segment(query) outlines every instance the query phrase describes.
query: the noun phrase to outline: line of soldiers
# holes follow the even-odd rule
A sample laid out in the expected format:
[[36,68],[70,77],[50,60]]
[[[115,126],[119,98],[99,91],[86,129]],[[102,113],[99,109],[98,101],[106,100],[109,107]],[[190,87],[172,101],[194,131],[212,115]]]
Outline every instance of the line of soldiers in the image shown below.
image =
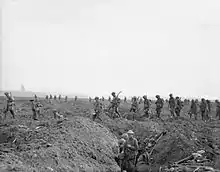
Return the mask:
[[[191,119],[193,115],[194,117],[194,119],[197,120],[197,117],[198,113],[201,113],[201,117],[203,121],[207,121],[210,120],[209,114],[211,113],[211,102],[208,100],[206,100],[203,98],[202,97],[200,105],[198,102],[198,100],[191,100],[191,102],[190,109],[188,113],[190,116]],[[216,105],[216,116],[220,121],[220,104],[219,100],[217,100],[215,101]],[[198,110],[199,109],[201,110]]]
[[[57,100],[57,96],[55,94],[54,97],[50,94],[51,95],[46,95],[45,99],[48,101],[50,102],[48,103],[52,103],[52,100]],[[58,101],[61,102],[62,101],[62,97],[60,94],[58,97]],[[64,102],[67,102],[68,100],[68,96],[65,96],[64,98]],[[75,95],[74,100],[77,101],[78,97],[76,96]]]
[[[211,102],[202,98],[200,104],[198,105],[198,100],[192,100],[191,103],[189,112],[190,118],[194,115],[196,120],[197,118],[198,108],[197,106],[199,106],[202,118],[202,120],[206,121],[209,119],[208,115],[211,111]],[[171,118],[176,118],[180,117],[180,115],[185,103],[189,105],[188,100],[183,102],[180,97],[173,97],[173,94],[169,94],[169,100],[166,100],[170,112]],[[142,96],[143,100],[139,99],[140,97],[137,98],[136,96],[132,97],[131,102],[130,112],[133,113],[133,121],[134,119],[134,115],[139,112],[139,105],[143,102],[144,106],[143,110],[144,114],[143,117],[145,117],[149,118],[149,112],[151,104],[151,100],[147,98],[147,95]],[[112,118],[118,117],[122,117],[121,116],[118,110],[118,109],[120,105],[121,101],[118,97],[115,92],[112,92],[112,94],[113,98],[109,97],[110,103],[110,104],[107,110],[110,112],[111,109]],[[155,103],[156,107],[156,116],[157,118],[161,118],[161,113],[164,106],[164,100],[158,95],[156,95],[156,99]],[[217,100],[215,101],[216,105],[216,118],[217,116],[220,120],[220,102]],[[95,109],[102,109],[99,107],[104,107],[104,104],[100,105],[97,103],[94,105]],[[101,110],[94,110],[99,114],[101,113]],[[127,101],[126,96],[124,100],[125,101]],[[100,99],[97,96],[96,99]],[[99,100],[97,102],[101,103]],[[95,116],[99,116],[100,115],[95,115]],[[91,102],[91,97],[90,100]]]

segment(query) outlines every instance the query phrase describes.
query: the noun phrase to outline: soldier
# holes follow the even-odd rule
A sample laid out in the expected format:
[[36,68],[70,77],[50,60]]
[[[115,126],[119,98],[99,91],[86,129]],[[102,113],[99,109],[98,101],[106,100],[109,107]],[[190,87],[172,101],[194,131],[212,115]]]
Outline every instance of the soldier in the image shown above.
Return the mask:
[[57,98],[56,94],[55,96],[54,94],[54,100],[58,99]]
[[108,101],[111,102],[111,97],[109,95]]
[[49,96],[47,94],[45,98],[47,101],[49,98]]
[[113,109],[113,113],[115,113],[119,116],[117,117],[120,117],[120,112],[119,114],[118,108],[120,104],[120,99],[116,96],[115,92],[112,92],[113,99],[112,100],[108,110],[111,111],[109,110]]
[[140,98],[139,103],[140,104],[142,104],[143,100],[144,99]]
[[6,107],[4,111],[2,112],[6,115],[4,115],[4,119],[6,119],[7,112],[10,111],[10,112],[15,120],[15,114],[16,116],[15,111],[15,104],[14,99],[11,93],[10,95],[8,92],[3,93],[5,94],[7,101]]
[[130,112],[133,112],[133,121],[135,117],[135,115],[134,114],[138,112],[138,103],[137,98],[135,95],[132,99],[132,104],[131,105]]
[[124,147],[124,162],[127,162],[129,167],[134,168],[135,166],[136,159],[138,152],[138,150],[139,148],[137,139],[134,136],[134,132],[131,130],[130,130],[127,132],[128,136],[128,140],[125,142]]
[[160,116],[163,106],[163,100],[159,97],[161,96],[157,95],[156,96],[157,99],[155,103],[156,105],[156,109],[157,117],[160,118]]
[[77,101],[78,97],[76,95],[75,97],[75,101]]
[[176,97],[176,103],[175,112],[177,117],[181,116],[180,115],[180,114],[182,107],[182,103],[179,97]]
[[207,104],[204,98],[201,99],[200,108],[201,116],[203,121],[206,121],[206,116],[207,108]]
[[192,99],[190,109],[190,113],[189,111],[190,115],[190,119],[193,114],[196,121],[197,119],[197,106],[196,102]]
[[66,95],[65,97],[65,102],[69,101],[68,100],[68,97]]
[[143,96],[144,102],[144,110],[143,108],[144,112],[144,117],[145,115],[148,119],[149,117],[149,113],[150,105],[150,101],[147,99],[147,95],[145,95]]
[[30,100],[31,104],[31,107],[33,114],[32,118],[35,120],[37,120],[36,107],[35,102],[34,104],[34,100]]
[[60,94],[58,98],[59,102],[61,102],[61,96]]
[[124,97],[124,103],[127,103],[127,99],[128,98]]
[[94,105],[94,110],[95,112],[93,116],[93,121],[97,118],[101,120],[102,121],[100,117],[100,115],[102,112],[103,106],[101,102],[99,101],[99,97],[95,97],[95,101],[93,105]]
[[102,95],[102,100],[104,103],[105,99]]
[[34,98],[36,102],[38,99],[37,95],[35,93]]
[[30,100],[33,114],[33,119],[35,120],[39,120],[37,118],[41,113],[41,108],[43,107],[41,103],[37,100]]
[[214,101],[216,102],[216,118],[217,116],[220,121],[220,104],[219,100]]
[[169,100],[168,105],[171,115],[171,117],[173,117],[174,119],[175,115],[175,109],[176,105],[175,100],[172,94],[168,95],[170,96]]
[[90,98],[89,96],[89,102],[93,101],[92,100],[91,96]]
[[211,101],[210,100],[206,100],[207,106],[207,115],[206,113],[207,120],[210,119],[209,115],[211,112]]
[[49,101],[50,105],[52,102],[53,96],[50,94]]

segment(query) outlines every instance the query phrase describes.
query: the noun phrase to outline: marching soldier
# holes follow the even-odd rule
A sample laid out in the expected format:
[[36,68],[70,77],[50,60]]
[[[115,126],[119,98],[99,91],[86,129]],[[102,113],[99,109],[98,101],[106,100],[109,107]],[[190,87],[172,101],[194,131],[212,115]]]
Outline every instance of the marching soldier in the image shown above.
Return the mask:
[[143,96],[144,102],[144,117],[145,115],[148,119],[149,117],[149,112],[150,106],[150,102],[147,98],[147,95],[145,95]]
[[61,102],[61,96],[60,94],[58,98],[59,102]]
[[155,103],[156,105],[156,109],[157,117],[160,118],[160,116],[163,106],[163,100],[159,97],[161,96],[157,95],[156,96],[157,99]]
[[47,101],[49,98],[49,96],[47,94],[45,98]]
[[90,98],[89,96],[89,102],[93,101],[92,100],[91,96]]
[[127,101],[127,98],[125,96],[124,98],[124,103],[128,102]]
[[16,116],[15,111],[15,104],[14,99],[11,93],[10,95],[8,92],[3,93],[5,94],[7,101],[6,107],[4,111],[2,112],[6,115],[4,115],[4,119],[6,119],[7,112],[9,111],[12,115],[15,120],[15,114]]
[[206,121],[207,105],[206,101],[203,97],[201,100],[200,107],[201,116],[203,121]]
[[35,93],[34,98],[36,102],[38,99],[37,95]]
[[111,111],[109,110],[113,109],[113,113],[115,113],[119,116],[117,117],[120,117],[120,112],[119,114],[118,108],[120,104],[120,99],[116,96],[115,92],[112,92],[113,99],[112,100],[108,110]]
[[102,100],[104,103],[105,99],[102,95]]
[[54,94],[54,100],[58,99],[57,98],[56,94],[55,96]]
[[178,118],[180,115],[180,113],[182,109],[182,103],[179,97],[176,97],[176,103],[175,112]]
[[189,111],[190,115],[190,119],[193,114],[196,121],[197,119],[197,106],[196,102],[192,99],[191,101],[190,112]]
[[111,97],[109,95],[108,101],[111,102]]
[[94,113],[93,117],[93,121],[97,118],[101,120],[102,121],[100,117],[100,115],[102,112],[103,106],[101,102],[99,101],[99,97],[95,97],[94,108],[95,113]]
[[144,99],[140,98],[139,103],[140,104],[142,104],[143,100]]
[[74,99],[76,100],[74,101],[77,101],[78,97],[76,95]]
[[174,119],[175,115],[175,109],[176,105],[175,100],[172,94],[168,95],[170,96],[168,103],[169,111],[170,109],[171,117],[173,117]]
[[68,100],[68,97],[66,95],[65,97],[65,102],[69,101]]
[[132,99],[132,104],[131,105],[130,112],[133,112],[133,121],[135,117],[135,115],[134,114],[138,112],[138,103],[137,98],[135,95]]
[[219,100],[216,100],[216,118],[217,116],[220,121],[220,104]]

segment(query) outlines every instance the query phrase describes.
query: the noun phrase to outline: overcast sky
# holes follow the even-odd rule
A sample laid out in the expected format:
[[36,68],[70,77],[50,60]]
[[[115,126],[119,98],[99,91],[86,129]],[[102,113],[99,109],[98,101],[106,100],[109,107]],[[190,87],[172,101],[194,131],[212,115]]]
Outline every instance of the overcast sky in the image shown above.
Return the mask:
[[3,52],[2,56],[3,64],[2,85],[3,89],[20,89],[22,83],[27,90],[38,91],[54,91],[67,93],[76,92],[88,94],[92,96],[109,94],[113,91],[117,92],[122,90],[124,95],[140,95],[147,94],[151,96],[158,94],[165,96],[171,92],[176,95],[185,96],[199,96],[220,97],[220,55],[220,0],[115,0],[3,0],[2,22],[3,36]]

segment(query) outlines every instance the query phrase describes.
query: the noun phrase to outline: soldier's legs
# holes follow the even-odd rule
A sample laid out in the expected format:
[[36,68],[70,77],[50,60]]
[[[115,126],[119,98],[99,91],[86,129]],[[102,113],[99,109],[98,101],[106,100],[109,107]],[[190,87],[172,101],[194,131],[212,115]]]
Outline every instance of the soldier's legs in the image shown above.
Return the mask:
[[157,118],[160,118],[161,109],[157,108],[156,110],[157,114]]
[[10,113],[11,113],[14,119],[15,119],[15,113],[13,109],[10,109]]
[[115,112],[118,116],[119,118],[120,116],[120,114],[118,110],[118,107],[115,107]]
[[204,121],[204,116],[205,112],[203,110],[201,113],[202,120]]
[[33,119],[36,120],[36,112],[37,111],[33,110]]

